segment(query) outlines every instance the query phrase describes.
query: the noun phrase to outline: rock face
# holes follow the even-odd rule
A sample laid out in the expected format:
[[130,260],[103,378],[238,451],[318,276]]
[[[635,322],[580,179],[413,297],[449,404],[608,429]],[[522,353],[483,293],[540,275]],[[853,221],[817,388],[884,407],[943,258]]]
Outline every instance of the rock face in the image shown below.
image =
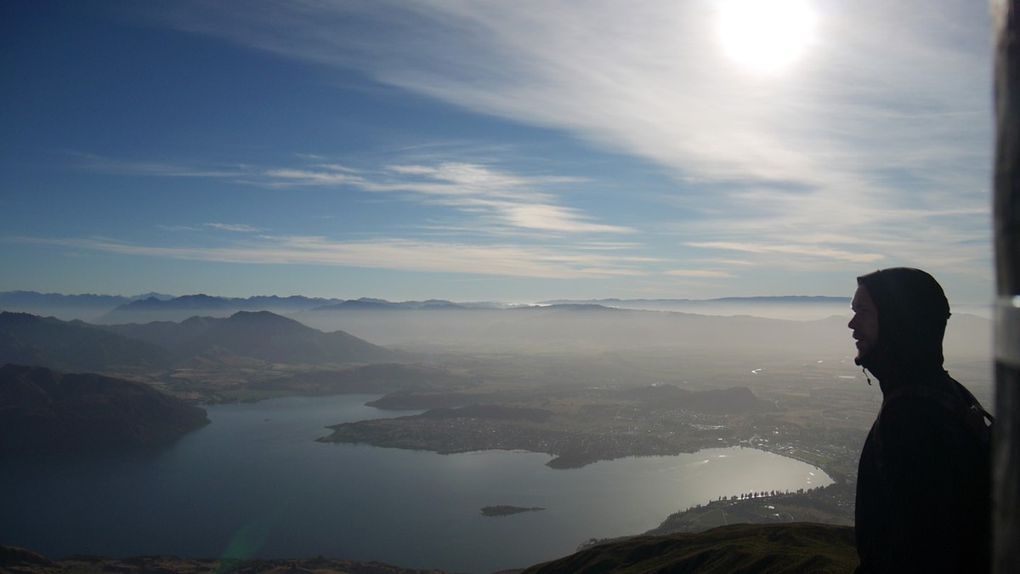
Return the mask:
[[780,525],[737,524],[718,528],[701,533],[687,533],[662,536],[639,536],[596,545],[563,558],[528,568],[522,574],[589,574],[613,572],[617,574],[660,573],[749,574],[852,573],[857,565],[853,527],[806,523],[792,523]]
[[66,374],[39,367],[30,367],[8,364],[0,368],[0,455],[76,452],[152,447],[167,444],[187,432],[205,425],[208,421],[204,410],[159,392],[143,384],[94,374]]

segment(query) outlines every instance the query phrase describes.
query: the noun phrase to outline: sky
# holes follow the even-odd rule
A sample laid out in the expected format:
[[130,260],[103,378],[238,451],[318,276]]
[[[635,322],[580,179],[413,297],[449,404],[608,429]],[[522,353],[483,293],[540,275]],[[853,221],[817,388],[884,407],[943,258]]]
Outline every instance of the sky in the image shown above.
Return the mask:
[[0,218],[0,291],[249,295],[260,294],[527,302],[556,298],[698,298],[769,295],[851,295],[858,275],[894,265],[925,268],[941,281],[951,301],[978,304],[991,300],[992,33],[988,5],[970,0],[879,0],[489,1],[437,0],[154,2],[60,2],[23,0],[0,4]]

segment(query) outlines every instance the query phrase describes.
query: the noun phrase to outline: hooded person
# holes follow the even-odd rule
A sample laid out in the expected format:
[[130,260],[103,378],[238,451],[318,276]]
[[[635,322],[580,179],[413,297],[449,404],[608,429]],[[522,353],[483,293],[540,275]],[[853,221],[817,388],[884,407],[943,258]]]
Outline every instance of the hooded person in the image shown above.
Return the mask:
[[854,317],[849,324],[859,350],[855,362],[878,379],[884,400],[865,443],[858,467],[855,527],[860,564],[857,573],[956,572],[979,573],[989,571],[991,541],[990,526],[990,417],[970,392],[948,375],[943,366],[942,340],[951,309],[941,287],[932,276],[918,269],[892,268],[859,277],[853,303]]

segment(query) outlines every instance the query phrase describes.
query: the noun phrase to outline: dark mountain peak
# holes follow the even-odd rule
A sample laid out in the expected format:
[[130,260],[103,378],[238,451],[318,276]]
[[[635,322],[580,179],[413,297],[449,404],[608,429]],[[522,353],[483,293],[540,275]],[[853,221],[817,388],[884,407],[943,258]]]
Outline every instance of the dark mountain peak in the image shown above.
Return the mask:
[[239,311],[227,318],[219,320],[222,325],[252,327],[256,327],[268,329],[281,329],[320,332],[295,320],[271,312],[262,310],[264,311]]
[[199,293],[181,296],[170,300],[180,305],[189,305],[204,306],[228,303],[232,299]]
[[0,311],[0,324],[25,324],[42,322],[44,318],[29,313],[19,312]]
[[175,298],[175,296],[167,294],[155,292],[149,292],[129,297],[127,298],[133,300],[155,299],[160,300],[169,300]]
[[266,310],[250,311],[241,310],[236,312],[227,319],[229,321],[283,321],[291,323],[299,323],[296,321]]
[[[213,317],[203,316],[192,316],[180,322],[180,325],[185,327],[208,326],[220,320]],[[176,324],[171,321],[159,321],[157,322],[151,322],[150,324],[154,323],[167,324]]]

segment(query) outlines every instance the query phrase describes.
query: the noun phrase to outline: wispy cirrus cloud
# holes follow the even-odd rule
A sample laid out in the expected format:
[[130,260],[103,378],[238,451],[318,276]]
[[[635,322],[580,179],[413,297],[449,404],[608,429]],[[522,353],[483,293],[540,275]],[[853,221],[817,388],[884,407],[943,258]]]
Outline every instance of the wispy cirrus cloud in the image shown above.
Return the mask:
[[686,245],[695,247],[755,254],[775,254],[799,256],[856,263],[872,263],[882,260],[884,256],[877,253],[862,253],[814,245],[792,244],[781,245],[773,244],[726,242],[691,242]]
[[[481,164],[446,161],[432,165],[412,164],[385,165],[376,170],[361,170],[334,163],[315,162],[295,167],[256,168],[250,165],[239,171],[201,171],[178,165],[118,161],[102,160],[91,164],[90,169],[107,170],[111,173],[127,173],[160,177],[168,177],[187,172],[193,177],[223,178],[246,184],[279,188],[310,187],[329,189],[351,189],[372,193],[390,193],[410,200],[451,208],[480,221],[475,230],[499,233],[508,230],[562,234],[625,234],[635,232],[630,227],[603,223],[575,208],[559,204],[557,195],[567,188],[574,189],[586,182],[580,178],[550,175],[523,175]],[[256,231],[226,224],[206,224],[226,231]]]
[[666,275],[677,277],[698,278],[706,279],[725,278],[731,278],[735,276],[731,273],[726,271],[707,269],[673,269],[665,272]]
[[[988,11],[965,0],[814,2],[820,27],[810,53],[788,72],[765,78],[736,67],[724,58],[716,33],[714,1],[618,3],[607,0],[583,3],[549,0],[480,3],[421,0],[411,2],[378,0],[294,5],[262,3],[242,15],[216,4],[178,6],[166,18],[173,26],[229,39],[243,45],[344,70],[360,70],[381,82],[498,118],[562,130],[598,147],[642,157],[670,171],[678,181],[676,204],[705,223],[689,226],[681,240],[688,244],[742,245],[757,242],[762,263],[799,265],[829,261],[866,264],[914,259],[912,264],[987,267],[988,259],[979,241],[988,236],[987,215],[975,206],[988,204],[991,118]],[[522,211],[492,195],[459,196],[446,192],[435,171],[410,167],[400,174],[428,179],[402,191],[435,197],[463,210],[485,210],[509,226],[607,232],[620,227],[612,221],[586,223],[579,213],[545,207]],[[815,247],[803,237],[825,232],[844,236],[845,241]],[[859,236],[876,241],[861,253],[852,241]]]
[[203,224],[209,228],[236,233],[256,233],[262,230],[260,228],[245,224],[211,222]]
[[384,238],[368,241],[338,241],[312,236],[263,236],[244,241],[204,247],[151,245],[119,241],[107,238],[65,238],[15,237],[7,240],[29,244],[52,245],[84,250],[135,256],[242,264],[306,264],[400,270],[551,279],[604,278],[646,275],[644,267],[656,259],[618,254],[612,256],[576,250],[568,246],[531,247],[508,244],[486,245],[411,241],[397,238]]

